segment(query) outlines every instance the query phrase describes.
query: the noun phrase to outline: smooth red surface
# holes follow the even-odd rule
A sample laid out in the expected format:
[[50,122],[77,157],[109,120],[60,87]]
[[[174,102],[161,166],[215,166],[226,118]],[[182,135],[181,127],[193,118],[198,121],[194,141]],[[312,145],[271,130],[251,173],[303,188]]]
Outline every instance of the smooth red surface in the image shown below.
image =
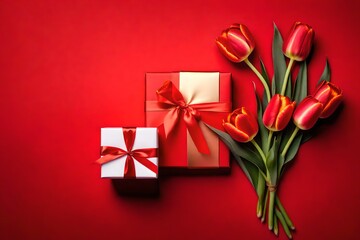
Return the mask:
[[[345,103],[340,115],[329,124],[324,124],[312,140],[303,145],[296,160],[288,169],[279,188],[279,194],[297,228],[294,239],[358,239],[360,204],[358,141],[359,131],[359,81],[358,72],[360,7],[358,1],[269,1],[265,0],[247,1],[202,1],[198,0],[168,1],[73,1],[37,0],[32,1],[6,0],[0,2],[0,107],[1,111],[0,224],[0,239],[276,239],[255,216],[256,196],[251,186],[237,165],[233,162],[231,176],[180,176],[163,178],[160,182],[161,194],[158,198],[124,198],[116,194],[109,180],[100,179],[100,167],[93,162],[99,157],[100,128],[110,126],[144,126],[145,72],[192,71],[217,71],[233,73],[234,102],[236,106],[244,105],[255,110],[252,81],[259,83],[255,75],[243,64],[232,64],[220,54],[215,44],[216,37],[233,22],[245,23],[254,36],[257,45],[251,59],[259,67],[256,54],[260,54],[271,74],[271,43],[274,21],[283,35],[287,34],[293,22],[299,20],[310,24],[315,30],[315,46],[309,68],[309,84],[311,92],[323,69],[326,56],[331,61],[332,81],[343,88]],[[280,230],[280,239],[285,239],[284,231]]]

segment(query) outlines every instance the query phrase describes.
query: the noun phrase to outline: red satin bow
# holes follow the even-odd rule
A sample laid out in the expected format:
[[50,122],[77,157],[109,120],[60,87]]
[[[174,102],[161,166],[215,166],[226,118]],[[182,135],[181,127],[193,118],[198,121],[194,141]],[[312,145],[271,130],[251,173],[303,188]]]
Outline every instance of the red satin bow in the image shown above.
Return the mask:
[[[199,152],[206,154],[210,154],[210,152],[204,136],[198,122],[201,118],[199,111],[222,111],[226,112],[230,110],[231,106],[227,103],[221,103],[215,102],[211,103],[187,104],[182,94],[171,81],[166,81],[161,88],[157,89],[157,98],[158,96],[157,108],[165,109],[169,109],[169,111],[166,115],[164,119],[164,127],[166,136],[173,130],[180,118],[184,120],[189,133],[195,145]],[[148,104],[151,110],[156,109],[156,107],[152,107],[150,101]]]
[[126,128],[128,129],[123,128],[123,134],[127,151],[120,148],[109,146],[101,146],[101,155],[104,155],[95,162],[102,164],[115,160],[126,155],[126,160],[124,170],[124,178],[135,178],[136,176],[134,161],[134,159],[149,169],[153,172],[157,174],[158,172],[158,167],[147,158],[152,157],[157,157],[157,148],[152,148],[140,149],[132,150],[134,143],[136,135],[136,129],[132,128]]

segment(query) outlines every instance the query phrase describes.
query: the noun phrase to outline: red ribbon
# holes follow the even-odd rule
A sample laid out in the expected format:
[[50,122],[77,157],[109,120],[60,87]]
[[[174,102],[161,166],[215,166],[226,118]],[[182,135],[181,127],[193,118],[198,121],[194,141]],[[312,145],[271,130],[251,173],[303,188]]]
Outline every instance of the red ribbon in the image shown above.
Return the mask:
[[168,109],[169,111],[166,115],[163,122],[166,136],[173,130],[180,119],[182,119],[185,123],[189,133],[198,151],[205,154],[210,154],[210,152],[204,136],[198,123],[201,118],[200,111],[229,112],[231,108],[230,103],[216,102],[209,103],[191,104],[187,104],[183,96],[174,84],[170,81],[167,81],[156,91],[158,100],[157,102],[147,102],[147,109],[150,111],[155,111],[159,110]]
[[101,146],[101,155],[104,156],[100,158],[95,162],[102,164],[112,161],[121,157],[126,156],[124,171],[124,178],[135,178],[136,176],[134,161],[134,159],[149,169],[153,172],[157,174],[158,172],[158,167],[147,158],[158,156],[157,155],[157,148],[149,148],[132,150],[136,136],[136,128],[123,128],[123,134],[126,146],[126,150],[120,148],[109,146]]

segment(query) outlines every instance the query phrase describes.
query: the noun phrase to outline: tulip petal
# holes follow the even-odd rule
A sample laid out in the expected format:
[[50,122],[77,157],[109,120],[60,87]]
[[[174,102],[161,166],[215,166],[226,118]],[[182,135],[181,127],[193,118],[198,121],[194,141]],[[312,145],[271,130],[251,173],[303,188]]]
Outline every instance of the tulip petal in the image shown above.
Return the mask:
[[241,108],[243,115],[244,113],[247,117],[248,116],[249,123],[252,127],[253,130],[254,128],[255,136],[258,131],[258,127],[257,118],[250,112],[244,107]]
[[255,46],[255,41],[251,33],[248,28],[244,25],[240,24],[239,27],[242,33],[246,39],[249,46],[251,50],[253,50]]
[[233,53],[235,52],[232,47],[228,44],[228,40],[222,35],[216,39],[216,43],[218,47],[224,56],[225,55],[230,61],[234,62],[238,62],[242,61]]
[[297,61],[301,61],[303,60],[309,55],[312,45],[312,44],[314,37],[314,30],[312,29],[308,29],[308,31],[302,42],[301,47],[299,51],[298,56],[301,56],[299,60]]
[[241,29],[230,29],[227,34],[229,45],[231,45],[232,49],[234,49],[236,57],[237,56],[242,61],[248,57],[252,51],[252,50],[248,44],[247,39],[245,38],[240,30]]
[[342,95],[338,95],[329,101],[328,103],[324,108],[320,117],[321,118],[326,118],[333,114],[337,108],[340,104],[343,98],[343,96]]
[[235,124],[234,124],[237,129],[242,129],[240,130],[246,133],[250,136],[251,136],[257,133],[257,129],[256,128],[255,129],[253,124],[251,124],[252,120],[248,118],[250,117],[246,115],[238,115],[236,118]]
[[298,22],[296,22],[293,26],[288,37],[283,45],[283,51],[286,56],[297,61],[302,61],[307,57],[310,52],[314,36],[314,32],[313,30],[309,25]]
[[265,111],[263,115],[263,122],[265,126],[269,129],[274,130],[273,127],[277,117],[281,104],[280,96],[279,94],[275,94],[271,99],[268,105],[265,110]]
[[342,100],[342,90],[335,85],[329,82],[325,81],[323,81],[316,91],[314,98],[315,98],[323,104],[323,111],[320,117],[322,118],[326,118],[330,116],[336,109],[339,105]]
[[307,130],[313,127],[317,121],[320,116],[323,109],[323,104],[314,98],[310,96],[308,96],[301,102],[295,110],[293,117],[294,122],[296,126],[303,130]]
[[229,28],[229,29],[236,28],[234,29],[239,29],[240,28],[240,24],[239,23],[236,23],[232,24]]
[[327,83],[330,87],[332,90],[332,94],[335,95],[340,95],[342,94],[342,90],[334,84],[330,82],[327,82]]
[[276,130],[279,131],[283,130],[288,124],[292,116],[292,114],[294,110],[295,106],[295,102],[286,105],[279,113],[276,120],[275,127]]
[[314,98],[315,98],[323,104],[326,104],[331,95],[331,91],[330,86],[326,84],[326,81],[323,81],[321,85],[318,88],[314,96]]
[[243,114],[243,113],[242,109],[244,108],[238,108],[236,109],[231,113],[228,115],[227,121],[234,125],[235,124],[235,120],[237,116],[237,115],[242,114]]
[[224,123],[223,126],[226,131],[232,138],[239,142],[247,142],[251,140],[247,134],[236,128],[232,124],[228,123]]

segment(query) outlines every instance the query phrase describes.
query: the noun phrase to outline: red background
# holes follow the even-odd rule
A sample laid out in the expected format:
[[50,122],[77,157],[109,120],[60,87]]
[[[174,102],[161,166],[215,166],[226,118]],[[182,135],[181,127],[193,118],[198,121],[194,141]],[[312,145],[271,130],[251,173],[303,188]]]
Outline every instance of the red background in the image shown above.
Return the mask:
[[[259,82],[254,74],[243,64],[231,64],[219,52],[213,40],[234,21],[246,24],[254,35],[257,45],[251,59],[259,67],[256,55],[261,56],[272,74],[271,45],[274,21],[285,38],[293,22],[299,20],[310,24],[316,31],[316,41],[309,69],[309,85],[312,90],[324,67],[325,57],[329,58],[332,71],[332,81],[342,87],[345,97],[344,107],[336,121],[321,127],[316,137],[302,146],[298,156],[285,175],[279,190],[282,200],[297,228],[294,238],[299,239],[356,239],[360,213],[359,166],[357,139],[359,132],[359,48],[359,1],[269,1],[265,0],[247,1],[202,1],[198,0],[168,1],[114,1],[106,0],[74,1],[26,0],[9,1],[0,1],[0,107],[1,111],[0,223],[0,239],[272,239],[276,239],[255,216],[256,196],[251,186],[237,165],[233,161],[231,176],[188,177],[184,176],[167,177],[160,180],[161,194],[158,198],[124,198],[116,194],[109,180],[100,179],[100,168],[92,163],[99,157],[100,128],[108,126],[140,126],[144,124],[144,76],[146,72],[193,71],[220,71],[233,73],[234,101],[236,106],[244,105],[254,109],[251,81]],[[286,239],[282,229],[280,239]]]

